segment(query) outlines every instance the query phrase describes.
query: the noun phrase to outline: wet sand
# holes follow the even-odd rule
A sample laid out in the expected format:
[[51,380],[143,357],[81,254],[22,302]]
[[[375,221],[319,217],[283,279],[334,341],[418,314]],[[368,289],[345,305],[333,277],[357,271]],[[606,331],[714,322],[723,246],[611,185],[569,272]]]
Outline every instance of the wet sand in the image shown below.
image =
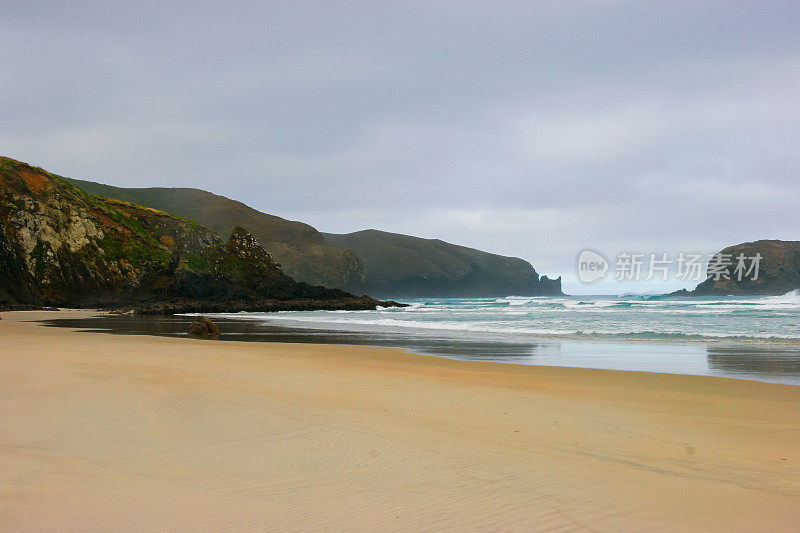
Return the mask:
[[[800,344],[795,342],[741,341],[686,341],[680,342],[659,340],[538,337],[523,336],[514,340],[497,338],[489,334],[472,333],[467,336],[452,336],[420,331],[373,327],[366,330],[335,330],[312,327],[302,322],[291,327],[279,325],[262,315],[257,318],[211,316],[223,332],[218,340],[230,341],[338,344],[403,348],[417,354],[432,355],[460,360],[534,365],[713,376],[800,385]],[[194,316],[179,316],[104,315],[90,318],[50,318],[45,325],[117,334],[153,335],[185,338]],[[287,314],[272,314],[284,318]]]
[[[800,518],[800,387],[708,377],[467,362],[412,355],[400,349],[329,345],[219,342],[144,336],[118,336],[41,327],[30,321],[53,318],[53,312],[0,313],[0,522],[5,530],[468,530],[795,530]],[[69,311],[58,316],[88,316],[86,311]]]

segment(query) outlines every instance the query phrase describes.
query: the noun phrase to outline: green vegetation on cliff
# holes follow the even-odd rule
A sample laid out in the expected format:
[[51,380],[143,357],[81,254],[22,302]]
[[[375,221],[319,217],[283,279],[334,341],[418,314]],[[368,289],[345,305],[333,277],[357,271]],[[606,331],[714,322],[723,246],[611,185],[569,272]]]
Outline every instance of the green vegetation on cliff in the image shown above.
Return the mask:
[[186,188],[121,188],[83,180],[69,180],[87,192],[101,197],[114,198],[162,210],[196,221],[223,236],[229,236],[236,226],[246,227],[271,254],[287,274],[296,279],[311,284],[363,292],[365,276],[356,254],[349,250],[327,243],[316,229],[305,223],[287,220],[280,217],[260,212],[240,202],[202,190]]
[[159,209],[166,209],[173,213],[196,221],[225,236],[237,225],[247,227],[291,276],[306,282],[339,288],[358,293],[382,294],[403,297],[429,296],[436,297],[463,297],[561,294],[560,279],[540,278],[530,263],[518,258],[500,256],[444,242],[370,230],[345,235],[323,234],[306,224],[259,212],[239,202],[201,190],[174,188],[120,188],[88,181],[70,180],[87,191],[100,196],[116,198]]
[[551,280],[545,276],[541,278],[528,262],[518,258],[502,256],[448,243],[437,239],[427,239],[373,230],[366,230],[348,234],[323,234],[328,242],[355,251],[363,263],[367,274],[367,285],[371,293],[384,295],[414,297],[482,297],[516,295],[561,295],[561,279]]
[[0,308],[25,305],[86,306],[135,306],[142,310],[170,312],[179,310],[214,311],[297,309],[372,309],[380,302],[368,297],[356,297],[343,291],[299,283],[288,276],[248,231],[240,227],[232,228],[230,240],[225,242],[215,233],[197,223],[154,208],[140,206],[124,200],[99,197],[88,193],[64,179],[38,168],[0,156]]

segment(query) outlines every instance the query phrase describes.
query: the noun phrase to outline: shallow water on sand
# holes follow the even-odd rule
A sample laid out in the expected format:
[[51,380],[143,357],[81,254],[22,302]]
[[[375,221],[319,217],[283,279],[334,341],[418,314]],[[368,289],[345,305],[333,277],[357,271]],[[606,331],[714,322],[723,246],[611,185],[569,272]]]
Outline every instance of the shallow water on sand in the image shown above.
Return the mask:
[[[594,368],[718,376],[800,385],[800,295],[793,293],[780,297],[695,299],[668,299],[641,296],[601,297],[445,299],[409,300],[409,308],[372,311],[332,311],[222,314],[210,315],[222,328],[221,340],[347,344],[401,347],[421,354],[465,360],[492,361],[519,364]],[[193,316],[143,317],[125,315],[80,319],[56,319],[48,321],[48,325],[72,327],[112,333],[185,336]]]

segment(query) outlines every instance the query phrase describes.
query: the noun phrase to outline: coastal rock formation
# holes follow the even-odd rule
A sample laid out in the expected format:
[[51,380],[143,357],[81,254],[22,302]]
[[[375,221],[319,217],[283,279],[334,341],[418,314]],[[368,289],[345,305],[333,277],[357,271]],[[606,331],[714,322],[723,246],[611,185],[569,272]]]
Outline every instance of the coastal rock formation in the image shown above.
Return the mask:
[[288,276],[248,231],[237,226],[226,243],[216,233],[192,221],[155,209],[89,194],[60,177],[8,158],[0,158],[0,307],[44,306],[81,307],[135,307],[139,312],[222,311],[292,309],[373,309],[377,306],[395,304],[295,281]]
[[411,297],[464,297],[526,295],[561,295],[561,280],[540,277],[529,263],[521,259],[496,255],[439,241],[369,230],[343,235],[321,233],[309,225],[262,213],[239,202],[198,189],[172,188],[120,188],[88,181],[69,180],[84,190],[99,196],[115,198],[166,211],[198,222],[222,235],[229,235],[235,226],[247,227],[290,277],[313,284],[339,288],[352,292]]
[[[796,289],[800,289],[800,241],[760,240],[727,247],[716,254],[718,263],[728,265],[720,269],[719,279],[711,276],[693,290],[683,294],[692,296],[737,294],[780,295]],[[752,263],[750,259],[760,254],[757,279],[753,279],[753,273],[739,277],[736,272],[737,258],[741,254],[748,259],[746,264],[749,269]]]
[[316,229],[307,224],[260,212],[240,202],[202,190],[186,188],[123,188],[82,180],[69,180],[88,193],[104,197],[113,198],[169,212],[175,215],[195,221],[223,236],[230,235],[236,226],[246,227],[270,253],[286,274],[299,281],[352,291],[364,292],[365,286],[365,276],[362,265],[354,252],[327,243]]
[[188,332],[189,336],[202,339],[217,339],[220,334],[220,328],[212,321],[206,317],[201,317],[191,324]]
[[323,234],[328,242],[355,251],[362,260],[366,273],[367,288],[370,293],[398,297],[487,297],[517,295],[561,295],[561,277],[552,280],[544,276],[540,278],[530,263],[519,258],[502,256],[448,243],[437,239],[424,239],[416,237],[373,230],[366,230],[348,234]]

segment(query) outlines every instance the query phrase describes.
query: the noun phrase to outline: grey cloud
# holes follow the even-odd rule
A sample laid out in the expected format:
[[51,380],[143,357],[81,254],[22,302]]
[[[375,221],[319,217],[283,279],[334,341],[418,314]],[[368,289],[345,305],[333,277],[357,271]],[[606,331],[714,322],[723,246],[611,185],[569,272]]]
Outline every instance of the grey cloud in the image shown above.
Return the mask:
[[529,259],[543,272],[571,273],[576,252],[587,245],[613,253],[628,247],[657,252],[690,247],[712,251],[723,245],[756,238],[800,236],[800,219],[797,215],[800,119],[796,96],[800,90],[800,10],[794,2],[538,2],[439,2],[416,6],[406,2],[145,3],[6,2],[0,22],[0,145],[3,153],[68,175],[122,185],[196,186],[239,199],[267,212],[306,220],[329,232],[371,227],[429,236]]

